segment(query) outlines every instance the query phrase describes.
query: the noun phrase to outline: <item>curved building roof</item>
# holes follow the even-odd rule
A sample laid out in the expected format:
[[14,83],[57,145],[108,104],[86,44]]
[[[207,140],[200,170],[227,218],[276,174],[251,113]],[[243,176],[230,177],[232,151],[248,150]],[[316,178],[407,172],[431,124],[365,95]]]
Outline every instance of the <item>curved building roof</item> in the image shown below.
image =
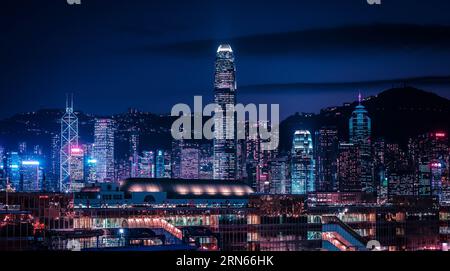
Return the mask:
[[249,186],[243,183],[235,181],[206,180],[174,179],[167,178],[163,179],[133,178],[129,178],[121,182],[121,190],[126,193],[141,192],[150,192],[154,193],[163,192],[167,193],[167,198],[237,198],[248,197],[249,194],[254,193],[253,189]]
[[221,44],[218,48],[217,52],[233,52],[231,46],[228,44]]

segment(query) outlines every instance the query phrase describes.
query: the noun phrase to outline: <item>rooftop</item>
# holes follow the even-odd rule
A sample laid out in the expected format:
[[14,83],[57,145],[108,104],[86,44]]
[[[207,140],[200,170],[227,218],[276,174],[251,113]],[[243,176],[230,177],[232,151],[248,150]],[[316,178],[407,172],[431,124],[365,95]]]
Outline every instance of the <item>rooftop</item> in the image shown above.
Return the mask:
[[136,178],[131,178],[121,182],[121,190],[127,193],[146,192],[150,192],[154,193],[163,192],[167,193],[167,198],[231,198],[243,198],[254,192],[251,187],[243,183],[236,181],[226,181],[207,179],[208,180],[174,179],[158,179]]
[[231,46],[228,44],[221,44],[218,48],[217,52],[233,52]]

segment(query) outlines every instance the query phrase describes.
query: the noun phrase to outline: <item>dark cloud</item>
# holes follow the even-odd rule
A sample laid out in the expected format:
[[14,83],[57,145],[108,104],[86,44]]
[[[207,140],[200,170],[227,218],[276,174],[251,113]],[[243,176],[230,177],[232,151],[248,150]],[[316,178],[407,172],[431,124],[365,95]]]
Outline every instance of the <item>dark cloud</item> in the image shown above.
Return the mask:
[[450,51],[450,26],[434,25],[392,24],[375,24],[371,25],[348,26],[322,29],[316,29],[292,32],[276,33],[255,35],[217,40],[212,39],[182,42],[162,45],[149,45],[144,49],[154,52],[188,56],[195,56],[200,55],[223,42],[230,42],[236,50],[245,55],[262,55],[307,54],[328,53],[348,51],[353,53],[357,50],[373,50],[383,52],[387,50],[406,50],[427,48]]
[[261,90],[265,93],[278,92],[276,93],[285,92],[292,92],[303,91],[301,92],[309,91],[313,92],[318,90],[325,91],[339,91],[347,89],[348,90],[354,91],[358,89],[362,89],[373,88],[379,86],[386,86],[390,85],[393,86],[404,85],[427,86],[439,86],[450,87],[450,76],[432,76],[428,77],[418,77],[394,79],[364,81],[346,82],[329,82],[325,83],[319,82],[316,83],[312,82],[299,82],[295,83],[265,84],[241,85],[238,91],[249,93],[257,92],[261,94]]

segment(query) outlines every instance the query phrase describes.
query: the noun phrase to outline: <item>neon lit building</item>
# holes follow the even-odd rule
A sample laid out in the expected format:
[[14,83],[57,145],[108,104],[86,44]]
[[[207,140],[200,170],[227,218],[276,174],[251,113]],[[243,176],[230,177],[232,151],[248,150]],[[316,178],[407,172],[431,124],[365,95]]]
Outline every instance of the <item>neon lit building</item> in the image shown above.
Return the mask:
[[71,167],[71,177],[72,181],[83,181],[84,179],[84,151],[82,147],[78,146],[74,146],[71,150],[70,169]]
[[35,160],[23,160],[21,163],[20,171],[21,177],[21,187],[20,191],[27,192],[31,192],[40,191],[42,187],[42,171],[40,167],[40,162]]
[[321,127],[315,134],[316,138],[315,149],[315,157],[317,164],[317,191],[324,191],[329,192],[338,190],[337,175],[337,159],[339,143],[338,134],[338,130],[334,127]]
[[287,157],[277,157],[279,158],[272,159],[269,164],[270,172],[270,193],[275,194],[291,194],[291,188],[289,176],[289,162]]
[[339,146],[339,154],[337,162],[338,172],[338,180],[339,188],[340,192],[361,192],[361,182],[359,178],[358,169],[358,160],[357,162],[358,154],[358,148],[352,143],[346,143],[342,142]]
[[45,187],[46,191],[50,191],[54,192],[59,191],[60,166],[60,161],[61,135],[59,134],[54,134],[51,139],[51,148],[50,159],[49,170],[47,171]]
[[8,152],[6,155],[6,175],[8,179],[9,177],[9,183],[11,187],[17,191],[20,191],[20,170],[21,158],[18,152]]
[[110,181],[114,181],[114,121],[110,119],[97,119],[95,123],[94,132],[94,156],[93,158],[97,161],[96,165],[96,169],[97,181],[101,182]]
[[350,143],[355,144],[358,148],[358,158],[357,158],[359,170],[359,178],[361,181],[362,192],[371,193],[375,192],[374,188],[373,173],[372,175],[373,161],[371,155],[371,120],[366,109],[361,103],[361,94],[359,94],[359,103],[356,107],[352,114],[351,118],[349,120],[349,125]]
[[[237,153],[236,129],[236,125],[234,116],[224,116],[222,123],[219,122],[220,118],[215,119],[214,157],[213,176],[215,180],[235,180],[237,177]],[[215,66],[215,78],[214,82],[215,96],[215,103],[221,106],[221,112],[215,112],[224,115],[226,109],[226,105],[236,105],[236,70],[233,52],[231,46],[227,44],[221,44],[217,50]],[[234,139],[226,139],[227,135],[232,135]]]
[[305,194],[315,191],[315,162],[313,156],[313,148],[312,137],[310,132],[306,130],[300,130],[295,132],[293,140],[293,144],[291,154],[291,194]]
[[74,113],[73,108],[73,96],[71,96],[70,101],[67,97],[66,104],[66,110],[61,120],[61,135],[60,162],[60,168],[59,189],[61,192],[65,192],[70,191],[71,183],[71,166],[70,168],[71,152],[72,148],[78,146],[78,119]]
[[155,165],[156,163],[155,170],[155,178],[170,178],[171,176],[171,157],[170,152],[162,150],[158,150],[156,153],[156,159]]
[[447,132],[438,131],[417,136],[416,138],[410,139],[409,146],[409,154],[412,161],[414,170],[416,171],[418,192],[419,196],[428,196],[430,195],[437,196],[441,202],[450,202],[449,164],[450,154]]
[[197,144],[192,143],[190,144],[185,144],[181,151],[181,174],[180,178],[183,179],[199,179],[199,158],[200,154],[199,149]]
[[86,179],[89,182],[95,182],[97,179],[96,172],[96,168],[97,160],[93,158],[88,158],[86,161],[85,173]]
[[156,164],[155,177],[158,178],[163,178],[165,170],[164,163],[164,153],[162,150],[158,150],[156,153]]
[[131,177],[138,177],[138,170],[139,150],[139,135],[137,131],[132,131],[129,138],[130,150],[131,172]]
[[199,147],[199,179],[213,179],[213,162],[214,158],[213,157],[212,144],[207,143],[205,144],[201,144]]
[[138,169],[138,176],[142,178],[155,178],[155,153],[152,151],[143,151],[142,156],[139,157]]

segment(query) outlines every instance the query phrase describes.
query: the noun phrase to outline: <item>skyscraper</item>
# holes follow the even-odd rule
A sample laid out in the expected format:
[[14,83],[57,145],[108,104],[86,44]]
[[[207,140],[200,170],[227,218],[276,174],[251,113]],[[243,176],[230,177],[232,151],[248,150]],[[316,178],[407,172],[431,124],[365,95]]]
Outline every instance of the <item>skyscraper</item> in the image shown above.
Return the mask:
[[164,152],[161,150],[157,150],[156,155],[156,159],[155,176],[157,178],[163,178],[164,176],[164,169],[165,171],[164,162]]
[[138,154],[139,148],[139,135],[138,131],[134,130],[130,132],[129,139],[130,148],[129,151],[129,157],[131,164],[131,170],[130,174],[133,178],[138,176],[138,168],[139,152]]
[[351,116],[349,120],[349,128],[350,142],[356,145],[358,149],[358,166],[359,178],[361,182],[362,191],[369,193],[374,192],[374,184],[372,171],[373,165],[371,154],[371,120],[366,109],[361,103],[361,94],[359,94],[359,103],[356,107]]
[[449,167],[450,153],[450,149],[448,141],[448,136],[446,132],[439,131],[420,135],[413,139],[410,139],[409,146],[409,154],[413,168],[416,173],[416,185],[419,196],[430,196],[428,195],[438,196],[441,202],[450,202]]
[[155,177],[158,178],[170,178],[171,176],[171,157],[169,151],[159,150],[156,152],[156,156]]
[[[237,176],[237,156],[236,151],[237,147],[236,142],[236,121],[234,116],[225,116],[226,108],[227,105],[235,105],[236,101],[236,69],[234,59],[234,55],[231,46],[227,44],[221,44],[217,50],[215,66],[215,78],[214,82],[215,96],[215,103],[220,106],[220,110],[216,111],[215,124],[214,154],[213,175],[214,179],[223,180],[234,180]],[[222,123],[221,118],[217,117],[218,114],[223,115]]]
[[287,157],[278,157],[270,161],[270,193],[277,194],[291,194],[290,188],[291,189],[289,177],[289,162]]
[[70,161],[71,175],[72,185],[74,181],[84,181],[84,149],[78,146],[74,146],[71,150],[71,157]]
[[95,123],[94,132],[94,157],[93,157],[96,161],[96,172],[97,180],[101,182],[106,181],[114,181],[114,121],[110,119],[97,119]]
[[73,108],[73,96],[71,96],[70,99],[67,96],[66,103],[66,110],[61,120],[61,135],[60,162],[60,171],[59,186],[59,190],[63,192],[70,191],[71,181],[71,169],[70,165],[71,153],[72,148],[78,146],[78,119],[74,113]]
[[213,161],[212,148],[212,144],[208,143],[203,143],[205,144],[200,144],[199,149],[199,179],[212,179],[213,177]]
[[39,191],[41,190],[42,182],[42,171],[40,167],[40,162],[35,160],[25,160],[23,161],[22,161],[20,170],[21,176],[21,189],[19,190],[26,192],[32,192]]
[[315,162],[313,156],[313,148],[312,137],[310,132],[306,130],[300,130],[295,132],[293,140],[293,144],[291,154],[291,194],[306,194],[309,192],[315,192]]
[[361,192],[361,183],[359,178],[358,169],[358,148],[352,143],[347,143],[341,142],[339,145],[339,153],[337,162],[338,174],[338,184],[340,192]]
[[200,153],[198,144],[194,143],[189,143],[187,144],[185,143],[181,151],[181,164],[180,166],[181,170],[181,174],[180,178],[183,179],[199,179],[199,161]]
[[317,188],[316,186],[317,191],[323,192],[338,191],[337,180],[337,157],[339,144],[338,133],[336,127],[322,127],[315,133],[316,137],[315,146],[315,157],[317,164]]
[[13,189],[17,190],[15,191],[20,191],[20,170],[21,158],[18,152],[8,152],[6,155],[6,175],[8,179],[9,177],[9,183]]
[[141,156],[139,158],[138,169],[138,176],[136,177],[147,178],[155,178],[155,153],[152,151],[143,151]]
[[59,134],[54,134],[51,139],[51,145],[50,162],[49,169],[47,172],[46,179],[46,183],[44,184],[44,188],[45,190],[54,192],[59,191],[60,166],[60,151],[61,145],[60,143],[61,139],[61,135]]

